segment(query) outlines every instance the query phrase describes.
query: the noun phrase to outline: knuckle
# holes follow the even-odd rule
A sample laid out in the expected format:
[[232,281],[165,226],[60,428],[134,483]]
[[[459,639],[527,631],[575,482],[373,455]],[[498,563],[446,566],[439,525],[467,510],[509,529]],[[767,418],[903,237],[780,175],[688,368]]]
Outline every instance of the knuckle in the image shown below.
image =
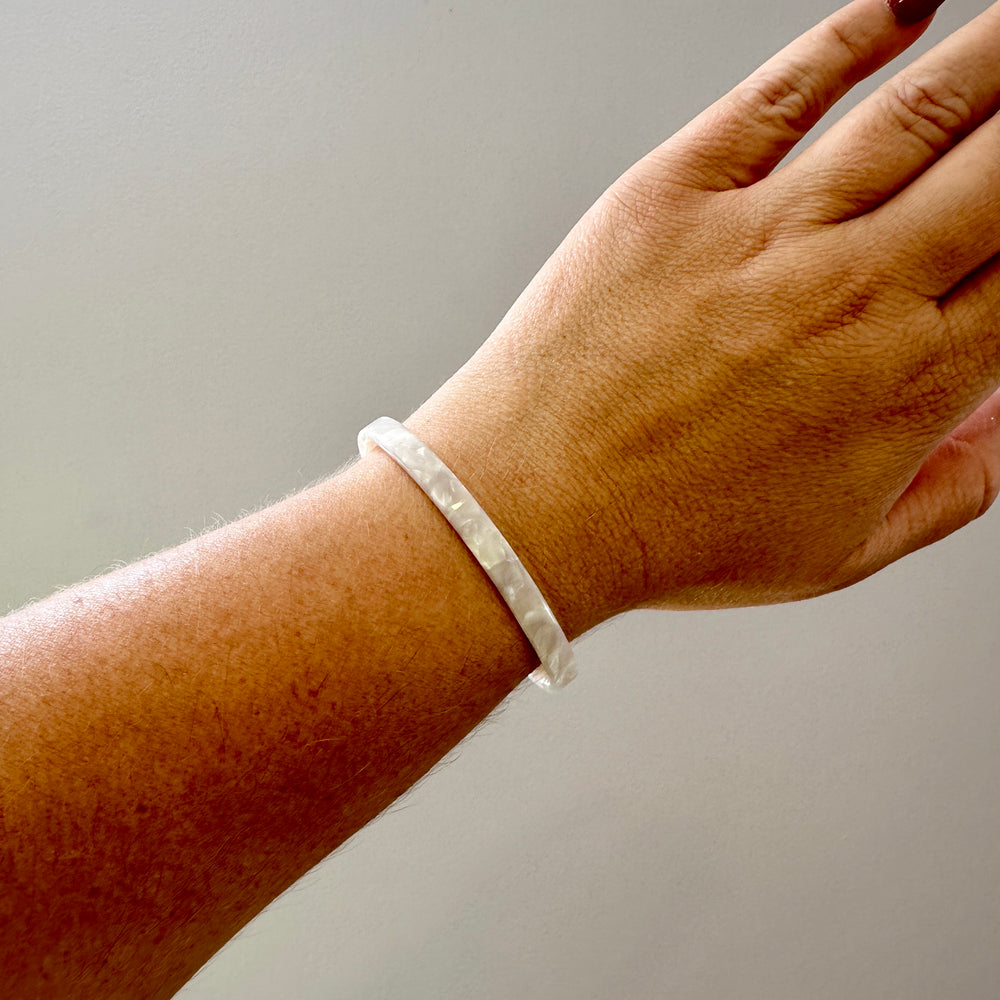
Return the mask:
[[974,482],[977,475],[981,478],[981,486],[970,488],[968,492],[968,517],[970,521],[980,518],[990,510],[1000,494],[1000,457],[992,453],[988,453],[964,442],[958,442],[963,450],[970,469],[970,482]]
[[983,374],[992,366],[979,346],[959,337],[934,303],[925,305],[923,316],[919,312],[911,314],[906,341],[897,344],[893,354],[894,378],[888,387],[890,391],[886,413],[903,421],[908,429],[927,431],[933,436],[969,403],[970,393],[983,382]]
[[993,505],[1000,494],[1000,461],[995,458],[991,460],[985,457],[981,457],[983,480],[982,502],[973,517],[977,518],[983,516]]
[[848,32],[844,24],[839,18],[831,17],[819,24],[817,31],[826,33],[824,40],[832,48],[840,49],[843,54],[848,65],[862,65],[870,58],[870,44],[863,40],[853,38]]
[[961,471],[954,474],[953,486],[954,509],[963,525],[981,517],[989,511],[1000,494],[1000,457],[986,453],[971,443],[961,439],[948,439],[939,447],[938,453]]
[[680,191],[667,179],[662,178],[644,161],[640,161],[603,193],[591,211],[600,231],[623,253],[658,258],[687,244],[693,231],[697,230],[703,218],[702,200],[685,190]]
[[[820,67],[812,67],[801,62],[789,60],[783,65],[759,71],[748,79],[737,93],[755,124],[776,127],[801,135],[809,131],[822,115],[838,92],[838,87]],[[854,38],[836,18],[829,18],[814,29],[817,43],[825,53],[824,65],[840,63],[846,68],[864,64],[869,57],[869,46],[864,40]]]
[[655,236],[661,211],[660,199],[652,186],[633,170],[621,177],[602,197],[601,204],[609,217],[614,231],[632,236]]
[[892,81],[880,92],[892,119],[906,132],[914,136],[936,153],[944,152],[972,124],[973,112],[971,101],[958,81],[942,75],[925,81],[904,77]]
[[822,102],[817,83],[807,70],[793,66],[788,66],[779,71],[759,73],[748,79],[736,95],[754,124],[802,135],[812,127],[822,108]]

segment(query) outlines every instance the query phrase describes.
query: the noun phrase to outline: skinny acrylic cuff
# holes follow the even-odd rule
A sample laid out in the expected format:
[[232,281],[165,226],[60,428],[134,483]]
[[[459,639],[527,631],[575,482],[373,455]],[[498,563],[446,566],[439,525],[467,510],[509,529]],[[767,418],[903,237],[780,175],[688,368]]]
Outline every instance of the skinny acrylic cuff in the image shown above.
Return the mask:
[[540,666],[528,676],[539,686],[551,690],[563,687],[577,675],[571,646],[549,606],[522,563],[488,516],[446,465],[422,442],[399,422],[383,416],[363,429],[357,438],[362,457],[378,446],[408,473],[440,510],[484,569],[508,605],[540,659]]

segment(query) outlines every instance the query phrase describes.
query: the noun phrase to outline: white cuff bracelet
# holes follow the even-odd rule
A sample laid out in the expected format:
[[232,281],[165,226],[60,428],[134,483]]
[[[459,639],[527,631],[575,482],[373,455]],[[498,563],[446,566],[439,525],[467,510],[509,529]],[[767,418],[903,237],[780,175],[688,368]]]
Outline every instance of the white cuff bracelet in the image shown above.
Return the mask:
[[358,436],[359,451],[363,457],[378,446],[401,466],[425,492],[453,527],[482,566],[507,603],[539,657],[542,664],[530,674],[530,679],[545,689],[561,688],[577,676],[572,649],[552,611],[525,568],[491,520],[456,477],[432,451],[400,423],[388,417],[381,417],[363,429]]

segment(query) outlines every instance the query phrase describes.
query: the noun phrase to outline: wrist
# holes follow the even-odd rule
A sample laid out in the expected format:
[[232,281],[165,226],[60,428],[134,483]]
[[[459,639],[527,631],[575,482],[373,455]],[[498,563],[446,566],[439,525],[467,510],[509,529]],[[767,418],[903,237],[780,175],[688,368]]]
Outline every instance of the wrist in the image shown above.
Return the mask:
[[581,443],[588,439],[577,427],[554,433],[533,417],[537,409],[529,403],[503,402],[496,393],[469,406],[470,393],[462,371],[406,421],[406,426],[446,463],[484,509],[528,571],[571,641],[601,622],[635,605],[632,568],[640,563],[623,555],[633,543],[611,483],[595,488],[600,475],[581,476]]

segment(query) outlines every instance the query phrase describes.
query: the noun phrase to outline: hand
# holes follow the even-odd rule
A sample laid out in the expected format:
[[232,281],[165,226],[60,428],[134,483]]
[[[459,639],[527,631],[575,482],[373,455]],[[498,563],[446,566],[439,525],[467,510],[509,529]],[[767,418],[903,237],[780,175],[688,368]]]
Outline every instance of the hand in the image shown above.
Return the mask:
[[448,461],[507,535],[572,635],[632,606],[717,607],[795,600],[838,589],[959,528],[989,507],[1000,487],[1000,346],[1000,120],[989,119],[1000,100],[1000,4],[993,7],[882,86],[790,164],[775,172],[779,162],[842,94],[913,43],[927,25],[899,26],[882,0],[855,0],[783,50],[741,85],[619,178],[576,226],[473,359],[407,422]]

